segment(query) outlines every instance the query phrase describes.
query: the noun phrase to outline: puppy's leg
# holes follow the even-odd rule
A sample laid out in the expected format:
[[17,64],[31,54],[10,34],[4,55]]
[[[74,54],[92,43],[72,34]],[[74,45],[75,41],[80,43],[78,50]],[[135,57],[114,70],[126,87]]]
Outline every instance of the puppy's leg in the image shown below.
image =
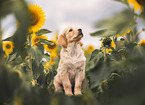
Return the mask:
[[63,92],[63,87],[61,85],[62,83],[60,78],[59,75],[56,75],[54,78],[54,82],[55,92]]
[[81,90],[82,83],[84,79],[84,76],[82,71],[80,71],[77,75],[75,79],[75,83],[74,94],[77,95],[82,95]]
[[62,74],[61,77],[64,89],[66,95],[68,95],[72,96],[73,95],[72,92],[71,83],[69,79],[69,74],[70,73],[66,72]]
[[78,71],[76,76],[75,79],[75,83],[74,94],[77,95],[82,95],[81,91],[82,83],[85,77],[85,62],[81,62],[83,63],[79,63],[81,64],[77,66],[81,67],[75,71]]

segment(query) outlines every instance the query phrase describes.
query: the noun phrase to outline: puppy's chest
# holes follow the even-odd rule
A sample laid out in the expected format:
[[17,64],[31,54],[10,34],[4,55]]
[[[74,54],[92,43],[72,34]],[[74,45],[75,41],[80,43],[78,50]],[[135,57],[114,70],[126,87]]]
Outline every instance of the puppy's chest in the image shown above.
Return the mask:
[[75,63],[76,63],[80,61],[86,61],[86,59],[84,55],[84,51],[82,50],[81,46],[69,46],[69,47],[61,52],[61,59],[62,61],[65,60],[65,62],[74,64]]

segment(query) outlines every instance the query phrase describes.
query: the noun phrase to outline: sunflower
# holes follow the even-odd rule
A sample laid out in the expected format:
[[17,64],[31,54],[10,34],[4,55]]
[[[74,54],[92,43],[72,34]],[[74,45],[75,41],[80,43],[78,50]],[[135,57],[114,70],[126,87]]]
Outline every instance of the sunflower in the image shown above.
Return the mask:
[[28,8],[29,8],[30,13],[32,17],[32,20],[30,24],[29,30],[30,32],[34,31],[32,32],[37,32],[41,27],[42,29],[42,25],[43,26],[45,21],[47,20],[45,19],[43,19],[47,16],[43,14],[45,13],[42,11],[42,7],[38,6],[37,7],[37,3],[36,5],[30,4]]
[[129,32],[130,34],[130,29],[128,30],[124,33],[121,35],[117,35],[117,37],[120,37],[128,34]]
[[13,52],[14,44],[12,41],[8,41],[8,42],[3,43],[3,45],[6,56],[10,56],[8,55]]
[[[103,39],[101,45],[101,47],[105,47],[106,48],[106,53],[108,53],[113,50],[109,47],[111,47],[115,48],[115,44],[113,40],[110,38],[105,38],[107,39]],[[105,49],[101,50],[104,51]]]
[[93,45],[89,45],[87,48],[87,52],[92,53],[93,50],[94,52],[94,48],[95,49]]
[[52,52],[51,53],[51,57],[55,58],[56,56],[57,58],[58,53],[57,55],[57,50],[56,50]]
[[137,11],[140,9],[140,12],[142,12],[143,8],[144,0],[127,0],[129,3],[134,5],[134,10]]
[[145,39],[144,39],[138,44],[141,46],[145,46]]
[[49,40],[53,42],[53,43],[54,44],[50,45],[45,44],[43,45],[46,51],[49,52],[55,52],[57,49],[56,41],[54,40]]
[[34,45],[36,47],[40,44],[38,43],[40,38],[43,39],[47,39],[47,37],[42,35],[38,36],[33,36],[32,41],[32,45]]

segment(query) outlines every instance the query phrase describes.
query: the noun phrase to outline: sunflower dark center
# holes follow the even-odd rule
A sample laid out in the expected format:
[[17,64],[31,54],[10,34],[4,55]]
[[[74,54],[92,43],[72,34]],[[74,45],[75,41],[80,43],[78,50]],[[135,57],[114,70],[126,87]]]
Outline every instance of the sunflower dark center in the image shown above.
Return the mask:
[[10,49],[11,47],[10,43],[9,45],[8,43],[6,46],[7,49]]
[[38,42],[39,38],[35,38],[34,42],[36,42],[34,43]]
[[39,45],[38,40],[41,38],[35,38],[34,43],[37,47]]
[[138,3],[142,5],[145,4],[145,1],[143,0],[136,0]]
[[112,40],[108,38],[106,40],[105,38],[103,42],[104,46],[109,46],[107,47],[111,46],[111,44]]
[[31,25],[33,26],[37,24],[39,20],[39,18],[36,13],[31,12],[32,16],[32,20]]
[[50,49],[54,49],[56,46],[55,42],[53,45],[48,45],[49,50]]
[[145,42],[144,42],[139,45],[144,46],[145,46]]

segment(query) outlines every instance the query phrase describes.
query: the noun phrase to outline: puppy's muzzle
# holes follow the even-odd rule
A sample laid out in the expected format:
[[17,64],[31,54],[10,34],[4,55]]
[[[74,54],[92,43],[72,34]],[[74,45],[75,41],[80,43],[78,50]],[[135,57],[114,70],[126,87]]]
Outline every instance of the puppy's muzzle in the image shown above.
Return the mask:
[[78,29],[79,33],[78,36],[81,36],[81,34],[83,38],[83,36],[82,29]]
[[78,34],[74,39],[81,39],[83,36],[82,29],[78,29],[79,33]]

